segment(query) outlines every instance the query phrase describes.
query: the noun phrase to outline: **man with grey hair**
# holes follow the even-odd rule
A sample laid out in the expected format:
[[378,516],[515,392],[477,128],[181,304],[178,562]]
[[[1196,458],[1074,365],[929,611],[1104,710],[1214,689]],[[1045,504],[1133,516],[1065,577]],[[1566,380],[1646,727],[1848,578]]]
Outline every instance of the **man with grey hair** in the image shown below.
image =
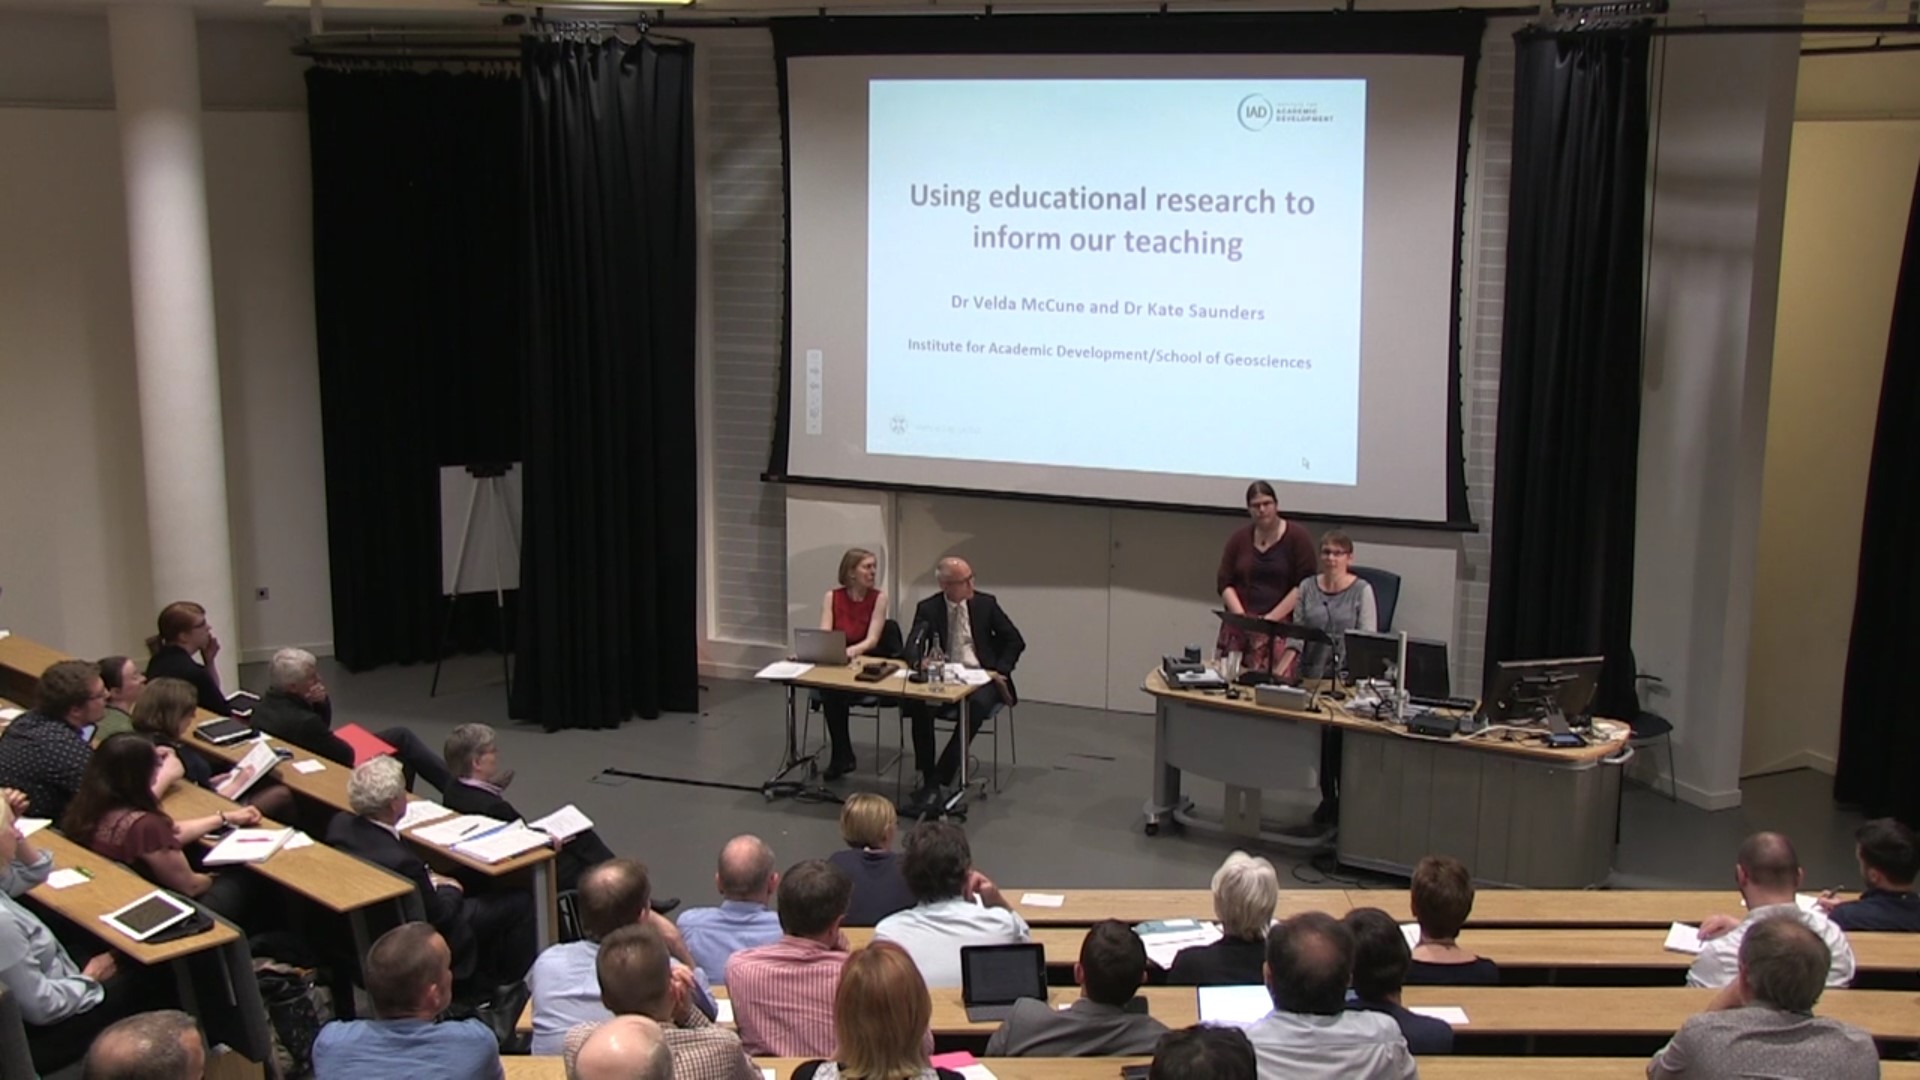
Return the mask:
[[1186,948],[1176,954],[1168,970],[1167,983],[1175,985],[1253,985],[1261,983],[1267,932],[1273,920],[1279,893],[1278,873],[1267,859],[1236,850],[1229,855],[1213,876],[1211,886],[1213,907],[1223,933],[1220,941]]
[[[916,607],[906,642],[907,661],[916,667],[928,649],[937,647],[949,662],[986,671],[990,679],[968,694],[968,740],[998,708],[1018,703],[1011,676],[1026,645],[1023,638],[994,595],[975,589],[973,569],[963,558],[947,557],[938,562],[935,575],[940,592],[921,601]],[[912,722],[915,766],[922,779],[908,806],[922,809],[940,804],[942,789],[952,784],[958,770],[963,737],[957,729],[936,763],[933,753],[933,711],[922,702],[910,700],[901,706]]]
[[454,976],[467,988],[482,989],[520,981],[531,965],[536,947],[533,898],[526,888],[499,888],[469,897],[458,881],[432,872],[407,840],[401,839],[396,824],[405,811],[408,799],[402,767],[393,758],[381,755],[354,769],[346,791],[353,815],[337,814],[327,830],[326,843],[396,873],[414,884],[428,920],[438,930],[452,952]]
[[674,1080],[674,1061],[660,1024],[649,1017],[627,1014],[602,1023],[588,1036],[567,1068],[568,1080]]
[[[444,760],[452,781],[444,790],[444,804],[458,813],[480,815],[503,821],[530,820],[505,798],[503,777],[511,774],[500,768],[497,734],[491,726],[481,723],[466,723],[454,728],[444,744]],[[560,891],[577,890],[583,872],[616,856],[593,828],[556,843],[555,873]],[[678,899],[662,898],[652,906],[663,915],[678,906]]]
[[1820,935],[1796,919],[1777,914],[1749,926],[1739,943],[1737,975],[1711,1002],[1706,1011],[1687,1020],[1647,1067],[1648,1080],[1728,1080],[1759,1076],[1819,1077],[1823,1080],[1878,1080],[1880,1068],[1875,1042],[1867,1031],[1811,1013],[1825,986],[1831,961],[1828,947]]
[[[282,648],[273,655],[269,667],[270,686],[249,719],[256,728],[317,756],[350,768],[357,762],[353,748],[333,732],[332,704],[328,690],[320,677],[315,656],[298,648]],[[416,773],[445,794],[452,778],[438,755],[407,727],[395,726],[376,733],[377,738],[389,745],[405,770],[405,785],[410,791]]]
[[783,935],[777,913],[767,906],[780,882],[772,849],[756,836],[740,834],[729,841],[720,854],[715,882],[722,901],[718,907],[691,908],[682,913],[677,923],[697,968],[715,985],[724,985],[727,961],[735,952],[779,941]]
[[206,1053],[203,1038],[193,1018],[182,1011],[169,1009],[135,1014],[110,1025],[97,1036],[85,1056],[84,1080],[200,1080],[204,1076]]

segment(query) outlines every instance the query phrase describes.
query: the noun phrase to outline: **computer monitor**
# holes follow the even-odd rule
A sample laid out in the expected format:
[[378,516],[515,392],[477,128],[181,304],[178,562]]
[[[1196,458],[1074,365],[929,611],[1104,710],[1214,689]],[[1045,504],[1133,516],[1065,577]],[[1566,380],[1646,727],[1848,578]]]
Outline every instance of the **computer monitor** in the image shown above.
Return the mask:
[[[1348,630],[1344,635],[1345,668],[1351,681],[1373,679],[1390,681],[1392,668],[1399,660],[1399,635]],[[1409,694],[1416,697],[1443,698],[1451,696],[1447,646],[1443,641],[1408,637],[1406,687]]]
[[1515,661],[1499,661],[1484,698],[1487,719],[1495,723],[1525,723],[1558,719],[1574,726],[1584,725],[1604,662],[1603,656]]

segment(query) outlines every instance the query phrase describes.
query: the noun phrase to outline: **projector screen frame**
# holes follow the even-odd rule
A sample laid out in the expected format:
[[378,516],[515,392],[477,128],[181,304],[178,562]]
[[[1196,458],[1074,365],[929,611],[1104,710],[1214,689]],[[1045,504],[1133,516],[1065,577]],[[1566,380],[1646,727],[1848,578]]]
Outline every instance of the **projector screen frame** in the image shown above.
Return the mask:
[[1460,308],[1463,267],[1466,180],[1474,94],[1487,15],[1479,11],[1395,13],[1075,15],[800,17],[771,20],[780,111],[785,243],[780,368],[774,435],[762,481],[769,483],[1218,514],[1243,513],[1241,508],[965,487],[921,485],[796,474],[788,470],[792,405],[792,203],[788,59],[813,56],[930,55],[1319,54],[1457,56],[1462,60],[1447,349],[1446,519],[1372,517],[1317,511],[1311,506],[1287,507],[1290,518],[1436,531],[1477,532],[1467,501],[1464,449]]

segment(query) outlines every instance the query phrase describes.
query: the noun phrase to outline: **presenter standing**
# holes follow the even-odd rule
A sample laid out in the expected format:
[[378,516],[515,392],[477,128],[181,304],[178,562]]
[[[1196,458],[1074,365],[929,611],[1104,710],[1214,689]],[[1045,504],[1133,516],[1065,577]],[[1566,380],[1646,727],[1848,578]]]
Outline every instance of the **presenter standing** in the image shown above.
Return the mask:
[[[1226,543],[1217,573],[1216,588],[1228,612],[1272,620],[1283,620],[1292,614],[1299,598],[1295,588],[1314,568],[1314,545],[1306,530],[1279,517],[1275,490],[1267,481],[1254,481],[1246,491],[1246,502],[1251,524],[1235,532]],[[1245,671],[1268,671],[1272,645],[1266,635],[1242,633],[1223,624],[1217,643],[1219,653],[1240,652]],[[1288,676],[1289,669],[1273,668],[1277,675]]]
[[[824,630],[839,630],[845,635],[848,662],[868,654],[879,645],[887,617],[887,596],[876,588],[877,560],[873,552],[853,547],[844,554],[839,566],[839,585],[824,596],[820,627]],[[853,771],[857,764],[848,733],[849,707],[858,697],[851,693],[822,690],[819,695],[831,745],[830,760],[823,776],[830,781]]]

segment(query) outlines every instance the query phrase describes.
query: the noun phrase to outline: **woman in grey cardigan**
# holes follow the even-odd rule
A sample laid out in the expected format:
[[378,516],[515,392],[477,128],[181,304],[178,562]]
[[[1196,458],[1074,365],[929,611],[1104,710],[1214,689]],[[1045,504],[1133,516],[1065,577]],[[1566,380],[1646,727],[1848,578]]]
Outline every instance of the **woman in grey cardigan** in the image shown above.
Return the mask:
[[[1294,591],[1293,619],[1299,623],[1322,630],[1336,637],[1350,630],[1372,632],[1377,629],[1377,609],[1371,586],[1352,572],[1353,544],[1340,530],[1330,530],[1322,536],[1318,548],[1318,574],[1301,581]],[[1332,651],[1325,645],[1307,644],[1302,646],[1299,671],[1302,679],[1331,678],[1335,674],[1331,669]]]

